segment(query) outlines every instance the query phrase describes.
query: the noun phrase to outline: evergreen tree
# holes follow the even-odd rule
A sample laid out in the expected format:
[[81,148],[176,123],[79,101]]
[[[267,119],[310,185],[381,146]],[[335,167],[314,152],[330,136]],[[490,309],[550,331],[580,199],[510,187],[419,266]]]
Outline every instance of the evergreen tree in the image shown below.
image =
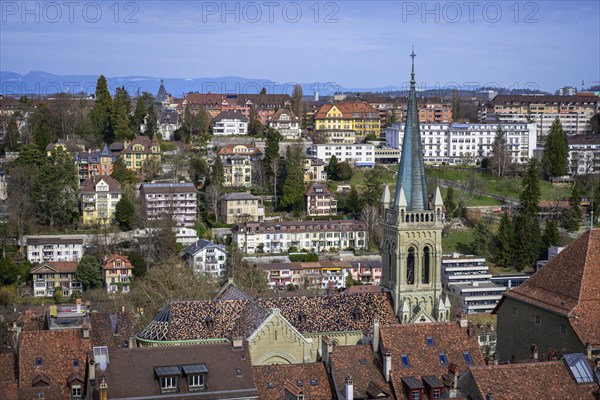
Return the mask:
[[448,187],[446,191],[446,195],[444,201],[444,206],[445,204],[446,211],[449,216],[453,216],[455,211],[457,207],[455,195],[455,189],[452,187]]
[[483,257],[489,258],[493,242],[493,238],[487,224],[480,220],[475,226],[473,234],[473,240],[470,247],[473,254]]
[[514,264],[519,271],[520,271],[527,267],[531,266],[532,258],[537,254],[536,250],[532,244],[534,243],[532,219],[528,216],[520,214],[514,217],[514,240],[513,245]]
[[36,214],[40,223],[51,226],[52,227],[56,225],[63,226],[76,222],[79,216],[78,204],[79,196],[79,181],[76,166],[71,156],[61,148],[55,148],[50,156],[42,166],[39,173],[35,179],[32,190],[32,197],[36,206]]
[[592,208],[594,222],[593,220],[594,227],[596,225],[597,221],[600,216],[600,181],[599,181],[592,194]]
[[81,282],[83,286],[84,290],[96,288],[101,286],[102,282],[101,272],[101,268],[97,260],[94,256],[90,255],[84,255],[79,262],[77,268],[76,274],[77,280]]
[[225,178],[224,177],[224,169],[222,161],[219,155],[217,157],[212,167],[211,172],[211,184],[215,184],[221,187],[223,186]]
[[123,160],[120,158],[113,164],[113,170],[111,174],[111,177],[119,182],[123,186],[130,185],[134,185],[137,181],[136,175],[134,171],[127,168]]
[[502,216],[495,239],[497,252],[495,259],[496,264],[501,267],[507,267],[511,265],[513,261],[514,237],[514,229],[512,221],[506,210]]
[[544,172],[547,177],[565,176],[568,172],[568,141],[559,119],[557,116],[551,127],[545,142],[543,160]]
[[361,208],[361,201],[359,193],[357,189],[353,186],[352,186],[349,193],[346,201],[349,214],[356,218],[357,218],[360,212]]
[[374,206],[380,206],[380,202],[383,191],[383,185],[384,181],[385,171],[381,166],[377,165],[376,167],[372,168],[365,172],[364,177],[364,185],[362,193],[363,204]]
[[255,107],[251,107],[250,109],[249,118],[249,134],[253,136],[257,136],[261,134],[263,130],[263,126],[258,115],[258,113]]
[[266,175],[268,178],[272,179],[273,177],[272,163],[274,159],[279,159],[279,143],[282,138],[279,132],[269,127],[266,131],[266,139],[265,150],[263,160],[263,164]]
[[338,173],[339,165],[336,155],[334,155],[336,154],[332,155],[328,164],[325,168],[325,170],[327,173],[329,179],[334,180],[338,180],[337,177]]
[[347,181],[351,179],[353,175],[353,171],[352,168],[348,162],[349,161],[345,161],[343,162],[338,164],[336,180],[341,181]]
[[286,154],[286,175],[282,191],[282,196],[280,204],[282,208],[290,209],[294,211],[300,211],[304,209],[304,190],[305,192],[304,177],[303,156],[300,149],[288,147]]
[[158,131],[158,118],[155,110],[154,103],[149,106],[148,111],[146,118],[146,128],[144,134],[145,135],[153,139]]
[[539,162],[534,158],[529,160],[522,178],[522,191],[520,197],[521,212],[526,215],[533,217],[536,217],[539,210],[539,203],[541,196],[541,191],[539,179],[540,174],[539,167]]
[[118,223],[120,228],[125,231],[128,231],[132,229],[134,220],[135,212],[135,205],[127,196],[123,196],[116,205],[115,212],[115,218]]
[[581,225],[582,217],[582,212],[580,204],[581,202],[581,195],[579,191],[576,186],[572,189],[572,193],[570,199],[570,208],[567,213],[567,217],[565,223],[565,228],[571,232],[575,232],[579,230]]
[[37,146],[30,144],[21,147],[19,154],[14,163],[16,165],[25,167],[29,167],[35,170],[37,170],[46,162],[46,158],[44,154]]
[[94,106],[90,113],[91,120],[96,131],[98,142],[112,143],[114,140],[114,135],[111,117],[113,113],[113,102],[108,87],[106,79],[103,75],[100,75],[96,84],[95,99]]
[[131,130],[131,123],[130,119],[131,109],[131,99],[124,87],[116,88],[115,98],[113,104],[113,110],[111,119],[114,130],[115,140],[119,141],[130,140],[134,138],[135,131]]
[[134,135],[138,135],[141,130],[141,125],[143,124],[147,114],[147,109],[146,111],[145,103],[143,97],[138,96],[134,113],[131,119],[131,127]]
[[14,114],[12,114],[8,122],[8,127],[6,135],[4,142],[4,151],[13,151],[17,150],[20,142],[20,138],[19,131],[16,118]]
[[560,239],[559,226],[557,220],[551,220],[546,223],[542,236],[542,242],[540,254],[540,258],[547,259],[547,249],[552,246],[556,246],[560,243]]
[[48,106],[45,102],[40,102],[28,121],[28,127],[31,131],[32,141],[41,151],[45,151],[46,146],[52,142],[53,142],[54,138],[50,124],[51,116],[50,117],[51,112]]

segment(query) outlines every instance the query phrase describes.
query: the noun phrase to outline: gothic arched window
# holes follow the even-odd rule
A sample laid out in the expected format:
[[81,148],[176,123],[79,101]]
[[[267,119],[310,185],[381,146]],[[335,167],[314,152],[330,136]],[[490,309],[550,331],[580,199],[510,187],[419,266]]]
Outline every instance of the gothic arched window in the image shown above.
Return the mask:
[[422,277],[422,283],[425,284],[429,284],[430,280],[430,270],[431,266],[430,259],[431,253],[430,255],[430,250],[429,246],[425,246],[423,252],[423,256]]
[[408,251],[407,260],[407,265],[406,276],[407,284],[412,285],[414,284],[415,278],[414,280],[415,266],[415,249],[411,246]]

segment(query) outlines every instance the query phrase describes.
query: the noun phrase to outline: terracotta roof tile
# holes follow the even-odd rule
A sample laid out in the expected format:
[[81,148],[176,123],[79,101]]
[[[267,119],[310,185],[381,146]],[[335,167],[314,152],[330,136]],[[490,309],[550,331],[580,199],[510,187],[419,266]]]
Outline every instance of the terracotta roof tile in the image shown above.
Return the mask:
[[[24,394],[44,391],[48,399],[61,399],[70,398],[70,390],[67,384],[70,376],[75,373],[85,377],[85,366],[87,353],[91,350],[91,341],[82,338],[82,333],[80,329],[68,329],[70,330],[38,331],[21,332],[18,354],[19,390]],[[40,382],[41,387],[33,387],[34,381],[39,381],[40,376],[49,381],[47,387]]]
[[583,343],[588,342],[595,346],[600,345],[600,330],[597,325],[600,318],[600,230],[596,228],[583,234],[521,285],[507,292],[504,296],[528,303],[549,311],[578,318],[568,318],[571,325]]
[[385,381],[382,372],[382,363],[379,354],[373,353],[370,346],[366,345],[357,345],[355,346],[336,346],[330,356],[332,373],[335,377],[335,386],[338,392],[344,393],[345,387],[345,380],[348,375],[352,376],[354,383],[354,396],[361,399],[372,398],[367,394],[367,390],[372,391],[377,388],[388,396],[376,397],[383,399],[392,399],[393,390]]
[[[385,352],[390,352],[392,357],[391,378],[392,385],[398,399],[404,399],[401,381],[403,377],[421,377],[431,375],[440,378],[448,371],[448,365],[452,363],[457,365],[459,373],[467,369],[468,365],[465,359],[464,352],[468,352],[474,365],[483,365],[484,361],[476,337],[468,337],[467,332],[463,330],[454,322],[442,323],[409,324],[381,326],[381,343]],[[401,356],[406,354],[409,365],[404,367]],[[446,363],[441,363],[440,354],[444,354]],[[428,343],[428,338],[432,339],[432,344]]]
[[50,262],[46,261],[41,264],[37,266],[32,268],[31,273],[33,274],[42,269],[48,268],[53,269],[60,273],[75,273],[77,269],[77,262]]
[[[576,400],[594,399],[593,391],[599,387],[595,384],[577,384],[573,378],[565,361],[555,361],[518,364],[471,366],[465,376],[470,373],[473,377],[480,396],[484,399],[488,391],[492,393],[495,400],[549,399]],[[463,381],[464,376],[459,380]]]
[[116,192],[121,193],[121,187],[120,183],[111,177],[107,175],[96,175],[84,181],[81,185],[80,191],[83,193],[95,193],[96,191],[95,187],[101,180],[108,184],[109,188],[109,192]]
[[301,390],[304,395],[306,400],[323,400],[335,398],[333,386],[323,363],[310,363],[306,364],[256,366],[252,367],[255,383],[261,400],[277,400],[285,398],[285,394],[284,385],[291,385],[290,389]]
[[115,266],[115,262],[120,260],[122,262],[121,266],[117,267],[120,269],[133,269],[133,267],[127,256],[117,254],[113,254],[105,261],[103,265],[103,269],[109,269],[118,268]]

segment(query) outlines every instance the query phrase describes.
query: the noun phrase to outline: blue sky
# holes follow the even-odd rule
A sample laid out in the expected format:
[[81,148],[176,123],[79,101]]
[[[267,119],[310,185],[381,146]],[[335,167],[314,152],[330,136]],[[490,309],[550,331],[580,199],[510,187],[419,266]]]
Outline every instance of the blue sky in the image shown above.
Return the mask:
[[454,2],[392,1],[180,1],[161,2],[155,1],[75,1],[68,6],[63,2],[26,2],[1,0],[0,5],[0,70],[24,73],[37,69],[56,74],[104,74],[108,76],[142,75],[160,77],[215,77],[232,75],[286,82],[333,82],[346,87],[379,87],[405,84],[409,78],[411,45],[415,45],[418,82],[423,85],[432,86],[490,84],[511,87],[529,86],[551,91],[565,85],[600,84],[600,1],[458,1]]

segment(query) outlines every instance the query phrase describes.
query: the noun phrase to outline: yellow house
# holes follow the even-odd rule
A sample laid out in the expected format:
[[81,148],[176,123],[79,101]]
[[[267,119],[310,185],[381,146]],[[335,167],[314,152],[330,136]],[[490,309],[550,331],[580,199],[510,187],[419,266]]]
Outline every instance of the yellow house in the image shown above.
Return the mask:
[[358,101],[354,102],[342,102],[334,104],[325,104],[315,113],[315,131],[328,131],[330,135],[335,131],[345,132],[348,131],[355,131],[357,139],[361,139],[370,134],[379,137],[381,133],[379,112],[368,103],[363,101]]
[[161,159],[161,155],[160,144],[156,138],[152,139],[146,136],[137,136],[130,142],[125,144],[123,151],[120,154],[127,168],[136,171],[136,173],[140,173],[145,161],[154,160],[160,163]]
[[121,291],[125,293],[129,292],[131,280],[133,275],[133,267],[127,256],[125,256],[116,254],[111,256],[104,262],[103,269],[103,278],[107,292],[109,293],[113,293]]
[[108,223],[113,222],[116,205],[121,198],[121,187],[119,182],[107,175],[97,175],[84,181],[80,189],[80,195],[83,220],[83,224]]

